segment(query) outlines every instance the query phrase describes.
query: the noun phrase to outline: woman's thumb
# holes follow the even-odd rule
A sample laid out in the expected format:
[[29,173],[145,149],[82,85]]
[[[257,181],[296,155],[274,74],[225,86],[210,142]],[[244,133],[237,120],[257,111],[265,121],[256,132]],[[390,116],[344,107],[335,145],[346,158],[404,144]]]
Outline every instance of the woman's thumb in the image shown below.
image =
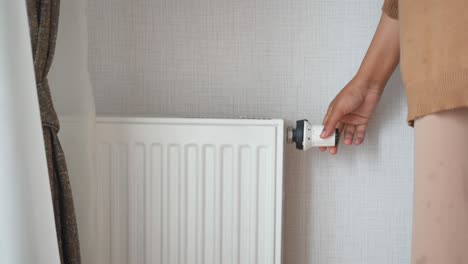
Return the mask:
[[341,113],[342,112],[337,109],[332,109],[327,115],[325,119],[323,124],[324,128],[320,136],[320,137],[324,139],[327,138],[333,134],[338,123],[341,119],[343,115],[339,113]]

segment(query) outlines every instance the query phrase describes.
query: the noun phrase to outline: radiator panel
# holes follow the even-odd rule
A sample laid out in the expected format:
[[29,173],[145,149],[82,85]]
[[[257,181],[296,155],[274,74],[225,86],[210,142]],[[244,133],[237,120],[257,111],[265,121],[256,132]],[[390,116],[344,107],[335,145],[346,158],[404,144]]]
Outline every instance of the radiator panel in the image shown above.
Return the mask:
[[148,263],[167,264],[279,264],[281,257],[283,122],[279,120],[176,119],[122,118],[98,118],[97,129],[97,189],[98,204],[95,218],[97,226],[96,240],[101,245],[109,245],[95,254],[97,263],[138,264]]

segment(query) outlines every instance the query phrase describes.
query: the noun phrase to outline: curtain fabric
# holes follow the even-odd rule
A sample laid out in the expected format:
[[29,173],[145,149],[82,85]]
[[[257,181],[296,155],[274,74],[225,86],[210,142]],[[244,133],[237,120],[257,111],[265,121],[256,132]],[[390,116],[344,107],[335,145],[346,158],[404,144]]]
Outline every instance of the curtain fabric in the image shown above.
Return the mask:
[[79,242],[75,212],[70,182],[67,170],[64,154],[57,135],[60,128],[58,118],[53,106],[51,95],[48,83],[47,76],[53,59],[57,34],[60,4],[60,0],[26,0],[28,13],[31,39],[34,61],[34,66],[41,116],[46,152],[51,190],[54,210],[56,228],[60,254],[62,264],[77,264],[81,263]]

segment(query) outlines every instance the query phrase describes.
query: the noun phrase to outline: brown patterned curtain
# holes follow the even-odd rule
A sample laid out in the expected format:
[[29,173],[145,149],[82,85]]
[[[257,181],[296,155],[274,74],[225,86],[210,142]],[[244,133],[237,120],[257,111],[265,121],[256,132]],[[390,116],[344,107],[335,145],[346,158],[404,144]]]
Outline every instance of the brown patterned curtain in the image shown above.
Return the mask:
[[46,152],[51,190],[54,210],[57,235],[62,264],[78,264],[81,262],[80,257],[80,251],[76,220],[71,188],[64,155],[57,134],[59,130],[59,124],[57,115],[54,109],[48,83],[47,76],[53,59],[57,34],[60,0],[26,0],[28,13],[36,79]]

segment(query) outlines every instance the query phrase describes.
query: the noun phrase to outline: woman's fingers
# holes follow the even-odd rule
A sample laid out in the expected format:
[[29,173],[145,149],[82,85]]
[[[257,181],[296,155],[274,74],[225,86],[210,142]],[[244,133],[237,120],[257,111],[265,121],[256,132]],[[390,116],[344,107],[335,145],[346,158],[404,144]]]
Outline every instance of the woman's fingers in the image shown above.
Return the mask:
[[346,125],[344,135],[344,143],[347,145],[351,145],[353,141],[355,132],[356,130],[356,126],[354,125],[348,125],[350,124]]
[[327,123],[328,123],[329,118],[332,112],[333,112],[334,106],[334,101],[332,101],[329,106],[328,108],[325,116],[322,123],[323,125]]
[[364,116],[358,115],[354,113],[352,113],[345,115],[341,120],[347,124],[352,124],[356,125],[365,124],[368,122],[369,118]]
[[335,107],[332,103],[332,105],[330,105],[329,109],[323,124],[324,125],[324,129],[320,136],[320,137],[324,139],[327,138],[333,134],[341,118],[344,116],[343,111],[341,111],[339,107]]
[[356,128],[356,133],[354,144],[357,145],[361,145],[364,140],[367,128],[367,124],[363,125],[358,125]]

